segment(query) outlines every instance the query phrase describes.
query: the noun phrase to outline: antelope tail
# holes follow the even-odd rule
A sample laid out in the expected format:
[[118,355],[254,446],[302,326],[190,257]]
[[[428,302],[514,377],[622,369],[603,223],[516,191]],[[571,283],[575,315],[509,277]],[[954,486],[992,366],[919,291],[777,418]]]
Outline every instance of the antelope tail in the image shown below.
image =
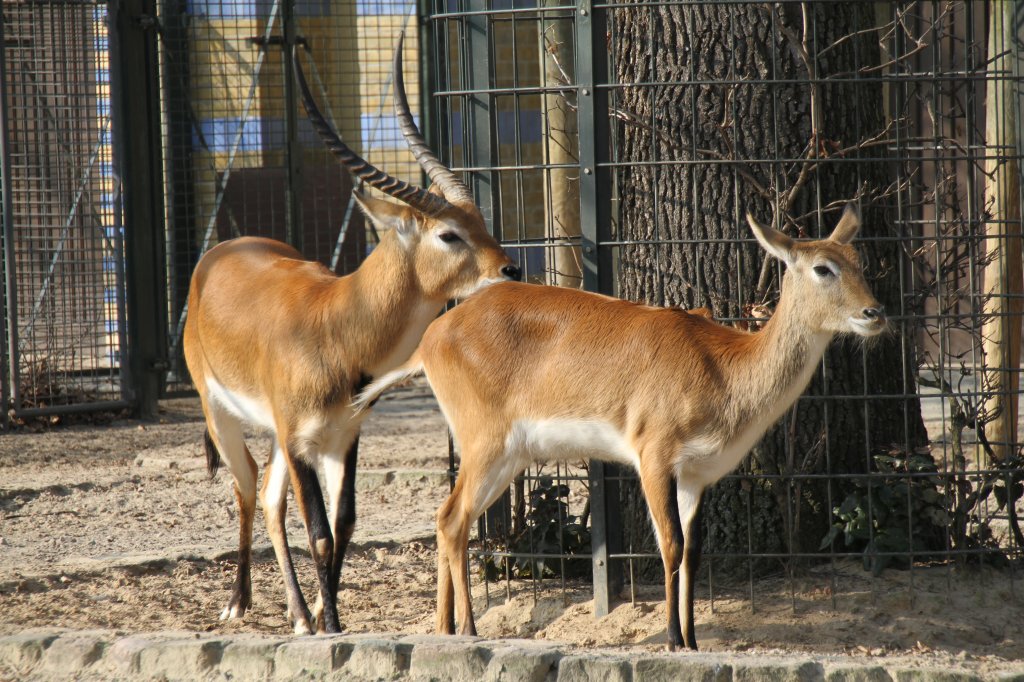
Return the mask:
[[407,362],[395,369],[386,373],[363,389],[353,401],[352,406],[357,413],[372,406],[383,393],[393,387],[402,385],[423,372],[423,363],[417,350]]
[[218,470],[221,461],[218,449],[214,443],[210,434],[209,429],[205,429],[203,438],[204,440],[204,447],[207,463],[207,470],[210,478],[214,478]]

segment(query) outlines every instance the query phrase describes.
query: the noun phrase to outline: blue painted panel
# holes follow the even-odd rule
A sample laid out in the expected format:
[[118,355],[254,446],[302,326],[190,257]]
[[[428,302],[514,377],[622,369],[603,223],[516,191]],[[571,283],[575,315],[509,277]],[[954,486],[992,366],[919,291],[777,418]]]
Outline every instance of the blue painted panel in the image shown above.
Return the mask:
[[[520,110],[519,117],[518,143],[523,144],[539,143],[543,136],[543,128],[540,110]],[[513,144],[517,143],[516,112],[498,112],[497,125],[497,136],[500,144]],[[462,112],[454,112],[451,117],[451,138],[453,146],[463,145]]]
[[518,118],[519,130],[516,130],[516,111],[498,112],[497,125],[498,141],[503,144],[515,144],[517,140],[516,136],[518,131],[518,141],[523,144],[527,144],[540,142],[542,137],[542,124],[540,112],[536,110],[520,110]]
[[[211,152],[228,152],[231,148],[239,129],[241,122],[241,117],[227,117],[221,118],[201,120],[199,126],[203,140],[201,140],[198,133],[193,132],[193,146],[197,149],[204,149],[201,141],[205,140],[207,150]],[[262,148],[262,120],[250,118],[245,124],[239,150],[258,150]]]
[[537,6],[537,0],[491,0],[491,5],[490,9],[495,10],[527,9],[536,8]]
[[[265,20],[273,7],[273,0],[188,0],[186,10],[188,14],[199,16],[209,19],[258,19]],[[295,9],[295,15],[302,17],[317,17],[328,16],[332,14],[330,0],[296,0]]]
[[[390,108],[386,114],[378,119],[377,114],[365,113],[361,115],[361,142],[363,150],[403,148],[406,146],[403,136],[399,128],[397,120],[391,113]],[[414,123],[419,126],[419,118],[414,115]]]
[[186,4],[186,13],[211,19],[229,19],[252,18],[266,15],[272,5],[263,6],[266,0],[188,0]]
[[357,0],[357,12],[359,16],[393,16],[410,14],[415,12],[416,7],[415,3],[408,0]]

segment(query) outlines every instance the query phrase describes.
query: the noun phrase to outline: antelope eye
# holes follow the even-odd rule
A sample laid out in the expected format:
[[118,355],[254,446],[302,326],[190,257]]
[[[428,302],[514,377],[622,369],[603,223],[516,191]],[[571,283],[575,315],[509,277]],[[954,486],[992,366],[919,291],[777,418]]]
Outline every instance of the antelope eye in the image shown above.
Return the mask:
[[816,274],[822,277],[830,277],[835,276],[831,269],[826,266],[822,265],[817,265],[812,268]]
[[443,232],[438,235],[438,237],[442,242],[448,243],[461,242],[462,240],[460,236],[456,233],[452,232]]

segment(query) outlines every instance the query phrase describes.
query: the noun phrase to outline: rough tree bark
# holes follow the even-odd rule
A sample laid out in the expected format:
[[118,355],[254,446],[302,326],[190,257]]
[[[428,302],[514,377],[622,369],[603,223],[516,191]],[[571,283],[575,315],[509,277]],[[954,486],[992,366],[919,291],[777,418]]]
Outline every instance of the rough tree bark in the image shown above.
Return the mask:
[[[767,263],[741,218],[747,209],[769,222],[773,215],[772,197],[781,196],[786,214],[804,219],[776,223],[795,237],[829,233],[842,207],[817,214],[817,207],[854,198],[862,186],[869,194],[886,188],[895,176],[889,164],[876,161],[849,162],[855,151],[819,162],[799,181],[802,168],[813,163],[775,162],[771,159],[823,158],[886,130],[881,84],[862,82],[807,83],[808,75],[853,77],[859,67],[880,63],[877,34],[868,33],[833,42],[874,25],[874,3],[836,3],[653,6],[614,11],[613,66],[618,83],[726,81],[730,83],[622,87],[618,98],[620,124],[616,152],[619,160],[665,163],[632,166],[618,177],[622,209],[619,235],[626,240],[700,240],[696,243],[643,243],[622,248],[618,279],[622,297],[656,304],[711,308],[717,317],[741,317],[763,303],[771,310],[777,298],[781,265]],[[866,472],[872,452],[922,443],[925,436],[918,401],[897,399],[868,401],[867,419],[862,400],[801,400],[790,415],[766,435],[741,468],[758,474]],[[705,538],[704,551],[747,553],[750,518],[750,548],[757,552],[816,551],[831,522],[830,504],[839,505],[848,482],[792,481],[724,482],[708,493],[705,510],[712,536]],[[868,347],[866,364],[856,341],[836,341],[806,395],[897,394],[914,391],[913,362],[898,333]],[[900,312],[900,260],[896,243],[869,239],[894,234],[880,202],[864,201],[860,249],[872,287],[889,312]],[[878,158],[885,146],[866,149],[862,155]],[[786,207],[786,198],[793,186],[802,184]]]

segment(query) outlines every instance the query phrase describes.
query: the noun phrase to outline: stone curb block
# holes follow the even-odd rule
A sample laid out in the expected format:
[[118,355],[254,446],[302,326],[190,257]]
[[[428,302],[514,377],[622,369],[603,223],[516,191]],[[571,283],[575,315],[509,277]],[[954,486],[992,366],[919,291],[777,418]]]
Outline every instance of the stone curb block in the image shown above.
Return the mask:
[[1024,682],[1024,665],[1016,668],[1009,662],[996,671],[980,674],[969,667],[938,667],[934,661],[918,661],[911,657],[875,660],[826,656],[663,653],[571,650],[548,642],[528,640],[485,640],[473,637],[406,636],[369,634],[295,638],[245,635],[215,637],[193,633],[162,633],[122,636],[106,631],[73,631],[53,629],[28,631],[0,638],[0,678],[35,680],[263,680],[374,680],[464,680],[471,682],[664,682],[671,680],[691,680],[698,682],[972,682],[994,678],[1002,682]]
[[876,665],[836,664],[830,664],[825,667],[824,676],[825,682],[893,682],[893,679],[884,667]]
[[282,643],[276,648],[273,665],[274,680],[323,679],[345,666],[354,646],[340,636],[304,637]]
[[733,678],[733,668],[729,663],[705,657],[699,659],[669,655],[658,655],[636,660],[633,666],[633,678],[645,682],[669,682],[685,679],[691,682],[730,682]]
[[493,651],[484,678],[484,682],[542,682],[555,677],[562,653],[552,646],[537,643],[530,640],[508,642]]
[[343,680],[383,680],[396,679],[407,676],[410,666],[412,645],[398,642],[383,636],[368,634],[351,636],[347,638],[353,645],[353,649],[343,670]]
[[40,668],[45,671],[56,674],[60,674],[68,670],[87,670],[102,658],[110,643],[106,641],[104,632],[85,632],[61,634],[45,651],[40,664]]
[[241,680],[268,680],[273,676],[277,649],[287,641],[282,639],[268,639],[255,636],[240,636],[231,639],[225,647],[219,665],[219,672],[225,677]]
[[178,680],[185,682],[200,679],[210,674],[220,663],[225,645],[223,641],[215,639],[177,639],[158,643],[144,648],[140,651],[138,660],[139,672],[172,682]]
[[16,671],[23,672],[30,670],[42,658],[43,654],[60,635],[55,632],[28,632],[0,638],[0,662]]
[[558,667],[557,682],[632,682],[632,667],[627,659],[619,657],[599,654],[587,654],[565,656],[560,661]]
[[789,661],[783,660],[778,662],[737,662],[733,668],[733,681],[738,682],[817,682],[824,679],[823,666],[819,663],[811,661]]

